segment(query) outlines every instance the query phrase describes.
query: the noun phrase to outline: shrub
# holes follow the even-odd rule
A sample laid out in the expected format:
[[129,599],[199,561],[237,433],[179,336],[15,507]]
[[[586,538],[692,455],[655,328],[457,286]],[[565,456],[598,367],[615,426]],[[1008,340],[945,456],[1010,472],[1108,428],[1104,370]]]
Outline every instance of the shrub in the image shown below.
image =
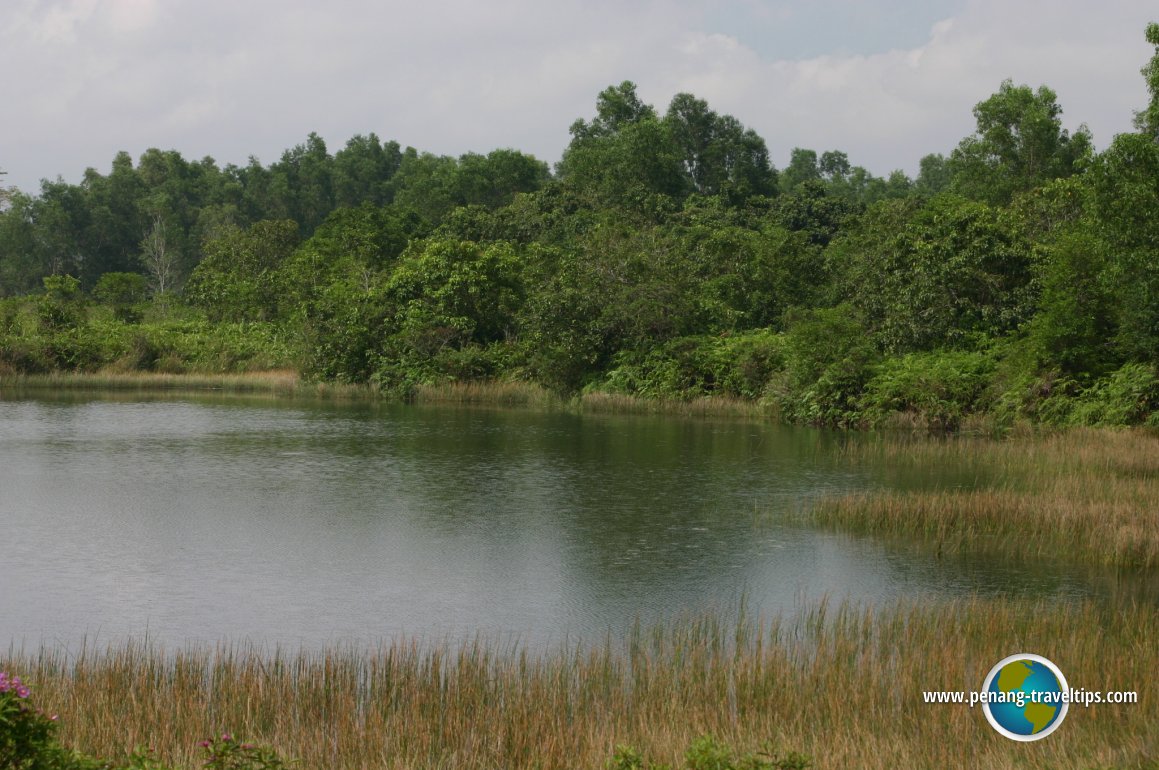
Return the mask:
[[992,379],[995,368],[994,356],[984,352],[945,351],[913,354],[883,362],[867,385],[861,404],[866,419],[872,423],[879,422],[893,412],[908,412],[918,414],[933,430],[956,430],[965,414],[980,409],[983,397]]
[[144,301],[146,293],[146,281],[144,276],[135,273],[111,272],[103,274],[96,284],[93,293],[97,300],[111,306],[116,319],[125,323],[134,324],[139,323],[143,317],[143,312],[140,306]]
[[79,280],[69,275],[46,276],[43,280],[45,292],[38,300],[37,313],[41,326],[46,331],[52,332],[79,326],[83,320],[83,297],[81,293]]
[[872,376],[876,356],[864,328],[848,305],[832,308],[809,310],[788,315],[786,341],[785,376],[779,397],[783,414],[790,420],[808,423],[846,426],[860,421],[858,401],[865,386]]
[[1128,363],[1081,393],[1069,418],[1069,423],[1086,425],[1131,425],[1145,422],[1159,412],[1159,376],[1154,365],[1138,363]]
[[636,395],[676,399],[687,399],[714,394],[720,394],[753,399],[763,395],[772,376],[784,367],[783,336],[767,330],[756,330],[738,335],[708,335],[676,338],[658,347],[643,352],[634,350],[620,352],[613,359],[613,366],[601,384],[604,389]]

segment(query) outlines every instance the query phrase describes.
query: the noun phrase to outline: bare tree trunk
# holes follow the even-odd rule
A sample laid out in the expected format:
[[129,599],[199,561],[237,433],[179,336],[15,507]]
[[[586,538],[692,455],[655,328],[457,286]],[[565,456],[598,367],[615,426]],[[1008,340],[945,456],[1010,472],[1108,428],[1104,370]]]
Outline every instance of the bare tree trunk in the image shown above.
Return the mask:
[[176,251],[167,244],[163,220],[160,216],[156,216],[151,227],[141,242],[141,258],[150,278],[150,289],[154,296],[164,296],[173,291],[176,285],[178,264]]

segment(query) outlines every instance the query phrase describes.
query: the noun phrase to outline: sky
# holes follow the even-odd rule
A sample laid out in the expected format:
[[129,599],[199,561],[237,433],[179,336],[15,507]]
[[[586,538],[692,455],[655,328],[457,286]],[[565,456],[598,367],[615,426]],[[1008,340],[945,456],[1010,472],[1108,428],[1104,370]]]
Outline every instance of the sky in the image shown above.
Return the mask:
[[949,152],[975,129],[972,107],[996,91],[1004,79],[1055,90],[1069,131],[1087,123],[1099,149],[1130,128],[1132,117],[1149,99],[1139,70],[1155,51],[1144,41],[1144,27],[1159,16],[1154,0],[720,0],[428,0],[421,3],[344,0],[0,0],[0,166],[3,183],[36,193],[43,178],[79,182],[86,166],[107,173],[118,150],[138,158],[147,148],[176,149],[190,161],[210,155],[220,163],[244,164],[251,155],[267,165],[314,131],[336,152],[354,135],[371,133],[423,151],[453,155],[511,146],[554,164],[567,144],[572,121],[593,116],[597,93],[609,85],[631,79],[642,98],[663,112],[676,93],[690,92],[764,136],[775,165],[784,167],[793,147],[845,151],[852,162],[882,176],[899,167],[913,176],[923,155]]

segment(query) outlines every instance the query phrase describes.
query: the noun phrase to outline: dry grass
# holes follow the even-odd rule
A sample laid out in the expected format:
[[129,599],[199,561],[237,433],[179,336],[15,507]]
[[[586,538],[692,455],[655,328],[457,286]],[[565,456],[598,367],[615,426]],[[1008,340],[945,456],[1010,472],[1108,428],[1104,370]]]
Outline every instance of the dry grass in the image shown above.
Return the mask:
[[1148,430],[1072,429],[1064,432],[1003,440],[964,438],[941,441],[907,441],[893,437],[870,444],[850,444],[854,459],[882,462],[902,473],[915,468],[952,467],[980,480],[978,488],[951,490],[877,491],[822,499],[811,512],[815,522],[849,531],[924,540],[945,551],[982,550],[1019,558],[1061,558],[1069,561],[1147,570],[1159,568],[1159,436]]
[[118,372],[109,370],[93,373],[57,373],[42,375],[13,375],[0,377],[0,387],[33,390],[44,389],[78,391],[150,392],[208,391],[289,397],[368,398],[375,394],[367,386],[303,381],[294,370],[273,370],[238,373],[205,373]]
[[[514,407],[544,410],[560,410],[604,414],[664,414],[688,417],[737,417],[766,419],[777,415],[769,404],[721,396],[688,400],[652,399],[612,393],[593,392],[570,398],[526,381],[490,380],[418,386],[409,399],[415,403]],[[371,386],[304,381],[292,369],[225,374],[130,372],[106,370],[94,373],[56,373],[44,375],[0,374],[0,387],[31,390],[42,389],[84,391],[140,392],[210,391],[284,397],[315,397],[355,400],[370,400],[393,397]]]
[[[675,761],[695,736],[709,733],[745,749],[769,740],[812,755],[818,768],[978,767],[1039,768],[1139,767],[1159,750],[1159,616],[1152,607],[973,599],[938,605],[901,604],[882,609],[817,605],[791,623],[727,622],[709,616],[633,633],[622,647],[562,650],[542,655],[480,641],[424,647],[400,640],[371,651],[347,649],[313,653],[264,652],[243,647],[166,653],[135,644],[71,655],[57,648],[9,655],[0,665],[32,683],[38,703],[60,715],[64,742],[96,755],[117,756],[137,745],[154,745],[165,760],[189,769],[198,766],[196,740],[225,731],[280,748],[307,768],[603,768],[617,744],[632,743],[657,760]],[[923,690],[976,690],[993,663],[1014,652],[1042,653],[1059,665],[1073,687],[1138,691],[1137,705],[1073,707],[1064,726],[1048,739],[1029,746],[996,735],[977,708],[922,703]]]
[[574,400],[577,409],[582,412],[621,414],[668,414],[693,417],[734,417],[767,418],[776,416],[775,408],[766,403],[726,396],[703,397],[687,400],[646,398],[629,395],[596,391],[585,393]]
[[522,381],[506,381],[494,380],[447,383],[439,385],[419,385],[413,396],[414,402],[429,404],[483,405],[527,407],[544,409],[558,406],[563,403],[558,396],[536,384]]
[[766,418],[773,415],[768,406],[749,400],[720,396],[683,400],[646,398],[622,394],[595,391],[569,398],[529,382],[496,380],[418,386],[412,398],[417,403],[438,403],[526,407],[538,409],[555,409],[596,414],[663,414],[690,417],[735,417]]

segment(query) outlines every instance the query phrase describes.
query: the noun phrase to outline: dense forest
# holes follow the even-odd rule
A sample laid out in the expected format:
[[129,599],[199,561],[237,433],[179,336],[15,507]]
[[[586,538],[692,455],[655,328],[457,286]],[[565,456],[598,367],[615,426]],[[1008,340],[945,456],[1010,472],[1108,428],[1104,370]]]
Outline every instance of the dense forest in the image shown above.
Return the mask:
[[878,178],[837,150],[794,149],[787,168],[774,169],[763,137],[689,93],[676,95],[663,113],[642,101],[629,81],[599,93],[593,117],[573,122],[570,142],[556,168],[511,148],[453,158],[423,153],[371,135],[354,137],[335,153],[314,133],[271,165],[220,166],[211,158],[189,162],[177,151],[148,150],[136,161],[121,152],[106,175],[90,168],[79,184],[46,180],[36,196],[8,189],[0,214],[0,375],[60,371],[195,371],[293,367],[312,379],[364,383],[404,395],[419,385],[496,379],[532,382],[566,394],[589,390],[674,399],[723,394],[775,404],[788,420],[831,425],[872,425],[899,413],[921,416],[931,427],[954,428],[969,414],[1063,424],[1159,422],[1159,23],[1145,30],[1157,53],[1142,70],[1151,98],[1135,115],[1135,128],[1096,153],[1086,127],[1067,132],[1054,91],[1006,82],[974,108],[977,130],[947,153],[922,157],[916,180],[899,171]]

